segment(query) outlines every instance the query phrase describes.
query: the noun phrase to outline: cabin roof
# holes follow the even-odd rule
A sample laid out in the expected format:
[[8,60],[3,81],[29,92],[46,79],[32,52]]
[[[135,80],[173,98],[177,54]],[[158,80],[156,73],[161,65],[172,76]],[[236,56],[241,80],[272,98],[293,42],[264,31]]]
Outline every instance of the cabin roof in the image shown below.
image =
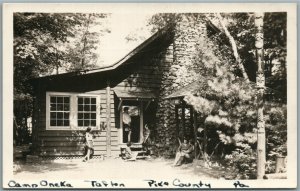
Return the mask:
[[32,80],[39,79],[53,77],[73,76],[80,75],[96,73],[100,72],[113,70],[117,68],[121,65],[126,64],[126,61],[141,53],[146,52],[145,50],[150,49],[163,39],[166,38],[171,38],[173,33],[170,26],[165,26],[165,27],[161,29],[155,33],[150,37],[131,51],[126,55],[118,61],[111,65],[107,66],[105,66],[93,69],[83,70],[71,72],[68,72],[60,74],[51,75],[40,77],[34,79]]
[[121,99],[128,100],[133,99],[137,100],[135,99],[146,100],[152,100],[158,97],[151,91],[126,91],[114,90],[115,94]]
[[207,85],[206,80],[201,78],[202,79],[200,79],[189,84],[183,87],[176,90],[172,93],[164,98],[165,99],[172,99],[181,98],[187,96],[189,94],[195,94],[200,90],[206,85]]
[[[175,99],[182,98],[190,94],[195,95],[199,93],[207,90],[210,89],[209,86],[207,82],[210,80],[212,80],[212,78],[206,77],[200,77],[199,79],[185,86],[174,91],[174,92],[167,96],[162,99]],[[278,92],[275,90],[265,86],[265,94],[270,94],[275,95],[281,97],[282,95]],[[238,77],[235,80],[236,82],[241,84],[246,83],[247,83],[244,78]],[[249,85],[252,89],[256,89],[257,87],[255,82],[251,82],[250,80]]]
[[[172,38],[174,34],[173,27],[172,25],[166,25],[166,26],[159,30],[146,40],[131,51],[126,55],[116,62],[108,66],[104,66],[92,69],[81,70],[77,71],[69,72],[58,74],[51,75],[35,78],[29,81],[34,81],[40,79],[46,79],[56,77],[78,76],[81,75],[90,74],[107,71],[111,71],[117,68],[122,65],[129,64],[131,63],[127,61],[136,56],[143,53],[153,49],[153,47],[157,46],[157,44],[164,40],[169,42],[171,42],[167,40],[173,39]],[[212,28],[215,32],[219,32],[219,31],[210,20],[206,20],[206,24]]]
[[99,72],[103,71],[112,70],[123,64],[128,60],[137,54],[141,52],[143,52],[141,51],[154,43],[154,41],[155,41],[160,38],[167,34],[167,32],[170,32],[170,28],[171,27],[167,26],[158,31],[139,45],[118,61],[113,64],[109,66],[101,67],[87,71],[86,73],[92,73]]

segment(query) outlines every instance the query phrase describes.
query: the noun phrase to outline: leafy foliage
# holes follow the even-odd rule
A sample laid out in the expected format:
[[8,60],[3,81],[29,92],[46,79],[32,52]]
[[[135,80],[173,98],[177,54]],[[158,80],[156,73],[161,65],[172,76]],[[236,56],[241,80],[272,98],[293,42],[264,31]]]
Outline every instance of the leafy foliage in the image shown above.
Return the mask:
[[[97,60],[97,57],[94,51],[99,40],[99,35],[110,31],[106,29],[93,32],[90,31],[91,26],[98,25],[101,20],[108,16],[104,14],[89,14],[57,13],[14,13],[13,21],[14,33],[13,47],[14,55],[14,114],[16,118],[15,129],[19,128],[28,117],[32,116],[32,88],[29,82],[30,79],[63,71],[83,69],[88,69],[94,67]],[[26,108],[25,110],[19,108]]]
[[230,167],[234,169],[232,170],[237,172],[236,180],[237,179],[255,179],[256,177],[256,151],[250,148],[246,148],[240,149],[241,148],[236,148],[233,152],[225,157],[225,160]]
[[110,33],[109,29],[103,26],[102,28],[97,31],[91,31],[92,26],[102,26],[102,22],[98,18],[105,18],[107,15],[99,14],[83,14],[81,20],[82,26],[76,27],[77,31],[74,38],[73,37],[73,42],[68,44],[66,49],[67,49],[68,54],[66,59],[69,63],[69,68],[68,66],[67,71],[75,71],[84,69],[88,69],[96,67],[98,58],[101,55],[97,52],[95,52],[97,49],[97,45],[100,41],[100,37],[105,33]]
[[[227,28],[237,45],[238,53],[245,68],[251,82],[247,83],[242,77],[239,67],[235,63],[235,59],[228,39],[222,31],[222,29],[215,14],[207,14],[206,17],[213,24],[215,28],[208,28],[208,38],[201,42],[194,56],[194,68],[187,69],[187,71],[196,70],[196,73],[201,73],[201,76],[197,76],[194,80],[199,83],[199,91],[191,93],[184,98],[185,102],[193,107],[197,112],[201,114],[203,123],[208,129],[208,144],[213,141],[215,145],[220,142],[219,154],[224,162],[232,168],[237,171],[237,177],[246,179],[255,178],[256,170],[256,149],[257,135],[256,86],[255,84],[257,68],[256,63],[254,18],[252,13],[227,13],[222,15],[225,19]],[[264,24],[265,72],[266,79],[267,93],[277,94],[277,98],[270,96],[266,96],[268,101],[265,105],[267,136],[268,145],[267,149],[267,153],[286,154],[285,150],[286,140],[286,110],[285,112],[286,93],[286,13],[265,13]],[[153,30],[158,29],[167,24],[174,25],[180,20],[180,16],[175,14],[156,14],[149,23],[154,25]],[[192,20],[198,17],[197,14],[189,14],[188,18]],[[274,157],[269,156],[268,159],[274,161]]]
[[[232,161],[228,164],[234,164],[236,169],[241,170],[246,169],[246,157],[255,146],[256,140],[256,119],[255,100],[256,90],[253,83],[248,83],[234,73],[233,60],[229,58],[220,51],[218,46],[213,45],[217,42],[211,42],[207,41],[206,46],[202,46],[198,51],[198,57],[195,57],[195,62],[198,63],[205,62],[198,67],[201,71],[205,70],[204,76],[198,77],[202,87],[196,95],[190,94],[183,99],[188,103],[186,104],[192,105],[195,110],[203,116],[205,126],[213,131],[217,132],[217,134],[210,134],[210,139],[214,139],[214,143],[216,144],[220,141],[222,142],[218,154],[229,159],[232,154],[236,161]],[[249,164],[253,161],[248,160]],[[252,168],[249,167],[250,172]]]

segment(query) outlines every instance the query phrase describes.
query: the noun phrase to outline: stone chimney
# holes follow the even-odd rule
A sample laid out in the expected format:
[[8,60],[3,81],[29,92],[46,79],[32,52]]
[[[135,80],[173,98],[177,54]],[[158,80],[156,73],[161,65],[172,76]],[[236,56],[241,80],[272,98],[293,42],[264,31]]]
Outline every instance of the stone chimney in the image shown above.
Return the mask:
[[195,54],[197,51],[197,47],[201,47],[205,38],[207,37],[206,23],[203,19],[203,15],[199,14],[180,14],[174,30],[175,34],[174,36],[173,55],[173,64],[172,68],[174,68],[173,72],[177,78],[172,85],[175,89],[182,87],[194,81],[194,76],[198,74],[193,70],[196,68],[195,59]]
[[[165,52],[165,57],[169,59],[160,61],[165,68],[163,72],[162,82],[158,104],[157,112],[156,116],[158,120],[156,123],[157,139],[158,144],[161,148],[159,150],[160,154],[165,155],[175,154],[178,143],[176,128],[175,107],[173,101],[162,99],[162,98],[168,95],[194,81],[196,75],[201,75],[194,70],[197,66],[194,59],[197,52],[197,47],[204,45],[204,40],[207,36],[206,27],[206,23],[203,19],[203,15],[197,14],[179,14],[174,28],[174,37],[173,42]],[[168,61],[172,58],[172,62]]]

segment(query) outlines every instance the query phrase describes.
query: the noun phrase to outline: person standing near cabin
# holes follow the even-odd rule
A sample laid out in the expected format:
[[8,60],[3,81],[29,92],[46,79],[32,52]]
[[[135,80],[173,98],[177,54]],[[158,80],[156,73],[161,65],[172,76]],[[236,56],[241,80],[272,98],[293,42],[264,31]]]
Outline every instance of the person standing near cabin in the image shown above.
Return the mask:
[[93,151],[93,136],[91,132],[91,127],[88,127],[85,134],[85,150],[86,154],[84,158],[83,162],[85,162],[89,160]]
[[150,130],[148,124],[145,124],[144,130],[143,133],[143,143],[146,143],[150,135]]
[[130,144],[131,140],[131,130],[132,132],[131,123],[131,116],[129,114],[129,109],[128,107],[124,107],[123,118],[123,128],[125,129],[125,133],[126,132],[128,137],[127,142],[129,142]]
[[142,144],[143,148],[146,152],[148,155],[149,153],[149,149],[148,147],[149,139],[148,139],[150,135],[150,130],[148,124],[145,124],[144,130],[143,133],[143,140]]

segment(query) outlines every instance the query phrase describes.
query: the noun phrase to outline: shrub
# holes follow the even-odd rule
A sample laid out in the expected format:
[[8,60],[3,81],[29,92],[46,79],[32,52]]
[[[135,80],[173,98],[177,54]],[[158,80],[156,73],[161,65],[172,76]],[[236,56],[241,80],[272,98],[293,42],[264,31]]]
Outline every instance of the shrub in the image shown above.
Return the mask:
[[225,162],[232,168],[237,172],[236,178],[239,179],[252,179],[256,178],[256,161],[257,155],[255,151],[249,147],[245,147],[247,148],[237,148],[231,153],[233,154],[227,155],[225,157]]

